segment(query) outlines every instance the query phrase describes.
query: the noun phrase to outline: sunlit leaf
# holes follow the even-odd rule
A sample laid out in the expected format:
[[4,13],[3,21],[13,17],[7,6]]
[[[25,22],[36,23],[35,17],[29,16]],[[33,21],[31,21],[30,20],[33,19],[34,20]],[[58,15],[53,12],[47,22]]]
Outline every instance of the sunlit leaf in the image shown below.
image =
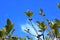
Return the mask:
[[47,38],[46,36],[46,40],[49,40],[48,36]]
[[12,37],[7,38],[10,40],[18,40],[18,37],[16,36]]
[[60,25],[58,18],[57,20],[56,18],[54,22],[50,22],[50,28],[52,29],[53,35],[54,33],[56,37],[59,33],[58,28],[58,23]]
[[55,33],[55,29],[52,29],[52,32]]
[[26,40],[26,38],[20,38],[20,40]]
[[32,40],[32,38],[29,39]]
[[19,37],[15,36],[11,38],[14,40],[18,40],[18,38]]
[[41,22],[37,21],[38,27],[44,31],[47,27],[43,21]]
[[43,13],[43,9],[40,9],[40,15],[44,14]]
[[55,23],[59,28],[60,24],[60,20],[56,19],[55,18]]
[[30,10],[24,13],[29,17],[31,17],[33,15],[33,11],[32,13]]
[[58,8],[60,8],[60,3],[57,4]]
[[49,27],[46,25],[45,25],[44,29],[45,27],[45,29]]
[[54,27],[54,22],[50,22],[49,24],[51,29],[52,28]]
[[58,33],[58,28],[56,24],[55,24],[52,29],[53,33],[57,36],[59,32]]
[[45,14],[43,14],[43,8],[42,10],[41,8],[39,12],[41,16],[45,16]]
[[6,28],[4,26],[4,32],[6,32]]

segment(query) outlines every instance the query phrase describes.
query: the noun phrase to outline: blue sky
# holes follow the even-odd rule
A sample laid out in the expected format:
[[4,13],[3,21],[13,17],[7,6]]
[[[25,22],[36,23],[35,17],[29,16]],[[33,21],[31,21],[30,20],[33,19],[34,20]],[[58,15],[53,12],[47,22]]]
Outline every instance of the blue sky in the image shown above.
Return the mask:
[[56,18],[60,19],[60,9],[57,8],[57,4],[58,2],[59,4],[60,0],[0,0],[0,28],[3,28],[6,23],[6,19],[9,18],[14,24],[15,31],[13,35],[15,35],[21,37],[26,36],[26,35],[21,29],[21,25],[25,24],[26,23],[27,23],[26,19],[27,19],[24,13],[24,12],[28,10],[28,9],[34,12],[34,13],[33,17],[32,15],[33,21],[36,25],[36,20],[44,20],[38,15],[39,13],[40,8],[42,8],[43,9],[45,14],[46,14],[46,17],[44,18],[48,18],[48,19],[53,21],[55,17]]

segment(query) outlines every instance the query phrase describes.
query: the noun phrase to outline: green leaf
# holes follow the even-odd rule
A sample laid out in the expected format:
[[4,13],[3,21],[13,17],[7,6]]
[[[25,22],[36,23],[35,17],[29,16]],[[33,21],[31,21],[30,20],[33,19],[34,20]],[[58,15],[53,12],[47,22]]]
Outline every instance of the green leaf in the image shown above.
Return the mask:
[[32,40],[32,38],[29,39]]
[[4,28],[6,29],[6,34],[9,34],[10,32],[13,28],[13,24],[9,26],[7,24]]
[[9,39],[9,40],[13,40],[11,36]]
[[18,37],[16,36],[12,37],[10,37],[9,40],[18,40]]
[[4,38],[1,39],[4,40]]
[[52,29],[53,34],[55,34],[55,29]]
[[59,32],[58,31],[58,27],[55,23],[54,26],[52,28],[52,32],[57,36]]
[[60,3],[59,2],[57,6],[58,6],[59,9],[60,7]]
[[31,17],[33,15],[33,11],[32,13],[30,10],[24,13],[29,17]]
[[54,22],[49,22],[50,28],[53,29],[55,24]]
[[26,40],[26,38],[20,38],[20,40]]
[[6,33],[7,36],[9,33],[10,33],[14,26],[8,18],[7,20],[7,25],[5,25],[4,29]]
[[45,16],[45,14],[43,14],[43,9],[40,9],[40,12],[39,12],[41,16]]
[[43,9],[40,9],[40,15],[44,14],[43,13]]
[[46,36],[46,40],[49,40],[48,36],[47,38]]
[[38,27],[44,31],[47,27],[44,22],[44,21],[41,22],[37,21]]
[[18,40],[18,37],[16,36],[11,38],[14,40]]
[[7,25],[11,25],[11,22],[8,18],[7,21]]
[[2,30],[0,30],[0,37],[1,39],[4,35],[4,31]]
[[60,33],[56,36],[59,38],[60,38]]
[[55,24],[59,27],[60,27],[60,20],[56,19],[55,20]]
[[56,36],[59,34],[58,27],[59,29],[58,25],[60,25],[60,21],[57,19],[56,18],[54,22],[50,22],[50,27],[52,30],[52,31],[55,35]]

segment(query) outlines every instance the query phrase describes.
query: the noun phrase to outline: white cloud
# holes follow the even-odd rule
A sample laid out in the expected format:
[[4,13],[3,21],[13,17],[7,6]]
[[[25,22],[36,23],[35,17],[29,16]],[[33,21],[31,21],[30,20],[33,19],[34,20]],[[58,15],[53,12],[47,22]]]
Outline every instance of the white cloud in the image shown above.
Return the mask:
[[[21,24],[22,31],[26,33],[28,32],[25,31],[27,27],[27,30],[29,27],[30,31],[29,32],[34,35],[37,35],[35,31],[31,25],[32,24],[27,23],[22,25]],[[39,29],[36,24],[33,23],[34,26],[36,30],[40,30]],[[37,40],[37,38],[33,36],[33,40]],[[43,40],[43,36],[39,37]],[[38,34],[41,34],[41,32],[38,32]],[[53,39],[56,40],[56,38]],[[32,36],[32,35],[31,34],[31,36]]]
[[[34,35],[37,35],[35,31],[31,25],[27,23],[23,25],[21,25],[21,27],[23,32],[28,33],[25,31],[27,27],[27,30],[29,27],[30,31],[29,32]],[[36,24],[33,23],[34,26],[36,30],[40,30],[39,29]],[[34,40],[37,40],[36,36],[35,38],[34,36]],[[42,34],[40,32],[37,33]],[[41,38],[42,38],[42,37],[41,36]]]
[[36,35],[36,33],[34,29],[33,29],[31,25],[27,24],[23,24],[25,25],[21,25],[22,31],[26,33],[28,33],[24,30],[30,29],[30,31],[29,32],[34,35]]

